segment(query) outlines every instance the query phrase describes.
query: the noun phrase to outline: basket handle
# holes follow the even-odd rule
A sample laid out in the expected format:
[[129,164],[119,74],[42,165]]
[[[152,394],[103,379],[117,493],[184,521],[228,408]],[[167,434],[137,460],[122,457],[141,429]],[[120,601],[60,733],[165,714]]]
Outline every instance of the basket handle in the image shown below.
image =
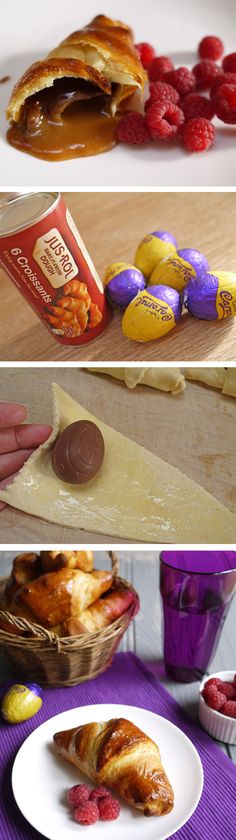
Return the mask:
[[112,568],[112,572],[114,577],[118,575],[119,571],[119,561],[118,557],[114,551],[108,551],[108,555],[111,561]]
[[60,644],[59,638],[56,634],[51,632],[45,628],[41,626],[31,622],[24,618],[17,617],[13,615],[9,612],[4,610],[0,610],[0,619],[7,620],[10,624],[19,629],[28,631],[31,635],[42,638],[52,643]]

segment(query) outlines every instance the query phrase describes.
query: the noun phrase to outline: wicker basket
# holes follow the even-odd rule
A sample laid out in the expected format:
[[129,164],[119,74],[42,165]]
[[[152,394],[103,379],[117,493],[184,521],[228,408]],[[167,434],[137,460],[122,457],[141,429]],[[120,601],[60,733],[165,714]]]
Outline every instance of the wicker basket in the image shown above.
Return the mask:
[[[132,592],[136,597],[134,602],[121,617],[105,628],[93,634],[83,634],[79,636],[60,638],[55,634],[36,624],[14,616],[5,610],[0,611],[0,618],[7,618],[13,626],[26,630],[32,634],[32,638],[20,637],[0,629],[0,651],[4,653],[18,678],[38,682],[43,686],[59,687],[76,685],[84,681],[92,679],[106,670],[109,666],[122,637],[137,610],[138,596],[131,584],[118,576],[119,566],[118,559],[114,552],[107,552],[111,560],[113,575],[113,589],[121,585]],[[0,597],[3,592],[7,578],[0,580]]]

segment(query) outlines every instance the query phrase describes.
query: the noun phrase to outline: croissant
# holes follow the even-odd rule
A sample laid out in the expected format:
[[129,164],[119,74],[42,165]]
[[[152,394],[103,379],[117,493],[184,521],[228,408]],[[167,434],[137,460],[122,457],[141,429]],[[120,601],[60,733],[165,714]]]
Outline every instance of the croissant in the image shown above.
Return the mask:
[[[23,135],[37,135],[35,144],[27,150],[42,157],[47,157],[47,150],[54,154],[58,151],[57,144],[61,148],[62,136],[53,131],[53,122],[59,128],[63,121],[62,116],[68,107],[75,104],[75,118],[80,109],[81,100],[87,102],[86,107],[91,112],[97,99],[101,103],[98,126],[101,132],[101,112],[104,107],[104,94],[107,99],[107,106],[113,116],[122,102],[137,89],[143,91],[146,75],[134,46],[132,32],[127,25],[99,14],[84,28],[70,35],[43,60],[34,63],[17,83],[13,90],[7,110],[7,118],[13,125],[23,127]],[[81,138],[75,137],[77,144],[77,150],[72,151],[73,141],[70,147],[70,154],[64,156],[73,156],[81,154],[93,154],[103,150],[99,147],[88,151],[81,151]],[[52,141],[47,149],[44,143],[39,143],[38,134],[46,135],[50,134]],[[20,132],[10,132],[9,139],[15,145],[20,145]],[[105,137],[105,148],[110,148],[117,141],[112,141],[108,130],[109,137]],[[93,127],[91,122],[90,141],[95,142]],[[79,124],[75,120],[76,132]]]
[[35,553],[24,553],[26,554],[21,554],[14,558],[13,563],[13,567],[5,588],[5,602],[8,607],[16,594],[16,593],[22,586],[38,577],[41,571],[40,566],[40,557]]
[[48,573],[43,575],[36,580],[24,586],[16,595],[16,603],[30,610],[37,622],[48,628],[61,623],[70,617],[77,616],[92,603],[99,598],[102,593],[107,591],[110,587],[112,582],[112,572],[106,571],[94,571],[89,574],[76,569],[63,568],[58,571]]
[[[84,633],[94,633],[109,625],[118,618],[133,604],[138,600],[132,592],[125,588],[119,587],[100,598],[77,617],[72,617],[63,622],[60,635],[64,635],[75,636]],[[138,611],[139,606],[138,601],[136,605]]]
[[54,742],[57,753],[66,759],[98,784],[104,784],[110,787],[124,798],[129,804],[143,812],[145,816],[158,816],[166,814],[172,810],[174,802],[173,790],[162,765],[158,746],[136,726],[131,721],[122,718],[102,722],[86,724],[70,730],[59,732],[54,735]]
[[41,551],[41,564],[42,570],[46,572],[55,571],[65,567],[73,569],[79,569],[85,572],[91,572],[93,568],[93,563],[94,559],[92,551],[67,551],[56,550],[52,551]]

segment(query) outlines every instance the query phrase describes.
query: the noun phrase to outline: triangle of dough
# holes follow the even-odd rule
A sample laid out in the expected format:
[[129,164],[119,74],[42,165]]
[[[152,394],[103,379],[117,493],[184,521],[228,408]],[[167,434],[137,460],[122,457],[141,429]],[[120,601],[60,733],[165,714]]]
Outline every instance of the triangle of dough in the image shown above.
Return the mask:
[[[0,491],[0,499],[17,508],[51,522],[77,529],[86,529],[90,531],[136,541],[156,543],[232,543],[236,541],[236,517],[211,495],[177,469],[105,424],[81,406],[57,385],[54,385],[54,420],[53,431],[49,440],[33,453],[11,484],[4,490]],[[89,484],[77,486],[64,483],[54,473],[51,464],[52,443],[60,432],[71,423],[80,419],[89,419],[96,423],[103,434],[105,445],[105,457],[101,470]]]

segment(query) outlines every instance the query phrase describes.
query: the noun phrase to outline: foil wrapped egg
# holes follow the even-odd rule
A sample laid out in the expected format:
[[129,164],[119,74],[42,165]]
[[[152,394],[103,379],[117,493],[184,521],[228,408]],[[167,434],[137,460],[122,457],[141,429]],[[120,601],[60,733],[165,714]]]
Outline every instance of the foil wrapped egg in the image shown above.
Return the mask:
[[224,271],[205,273],[196,279],[191,281],[185,288],[183,296],[183,303],[191,314],[195,317],[207,320],[216,320],[236,316],[236,273]]
[[138,292],[144,289],[146,284],[143,274],[136,266],[122,262],[109,265],[104,276],[104,284],[109,302],[115,307],[125,309],[133,298],[138,294]]
[[180,249],[174,254],[167,257],[156,266],[150,278],[150,284],[155,285],[159,283],[168,285],[180,292],[182,292],[187,283],[198,276],[203,272],[207,272],[209,268],[209,265],[207,260],[203,254],[195,249],[186,248],[184,249]]
[[27,684],[16,684],[10,687],[10,688],[4,696],[2,703],[1,711],[3,717],[8,723],[17,724],[25,721],[37,714],[42,705],[42,689],[37,684],[31,683]]
[[175,327],[180,318],[182,310],[182,303],[179,293],[175,290],[167,286],[161,285],[155,286],[148,286],[145,291],[140,292],[127,308],[123,316],[122,327],[124,335],[129,338],[138,341],[146,342],[161,338]]
[[175,252],[177,248],[177,242],[175,238],[170,232],[159,230],[146,235],[139,245],[137,249],[134,262],[137,267],[143,272],[144,276],[148,279],[151,275],[154,269],[159,262],[170,254]]

